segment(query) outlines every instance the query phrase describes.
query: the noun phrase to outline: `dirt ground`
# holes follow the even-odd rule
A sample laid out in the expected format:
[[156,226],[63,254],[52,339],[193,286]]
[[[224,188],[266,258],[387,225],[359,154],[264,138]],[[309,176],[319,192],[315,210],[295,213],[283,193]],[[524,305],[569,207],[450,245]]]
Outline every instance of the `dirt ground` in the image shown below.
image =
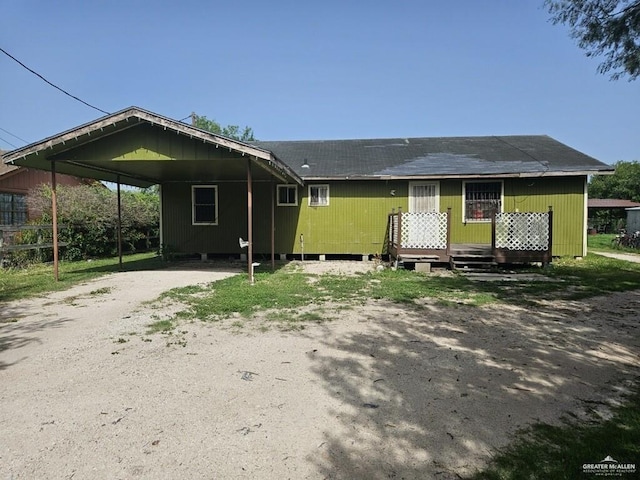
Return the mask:
[[[535,421],[555,422],[565,412],[607,414],[607,404],[614,403],[638,376],[640,291],[575,302],[550,302],[533,311],[517,307],[444,307],[425,301],[421,310],[375,301],[340,312],[340,318],[299,331],[261,330],[249,320],[241,330],[230,321],[212,324],[182,323],[172,335],[146,333],[147,325],[169,314],[156,303],[144,304],[171,287],[208,282],[238,273],[233,269],[212,265],[198,268],[182,267],[150,272],[119,273],[40,298],[0,306],[0,479],[166,479],[189,478],[224,479],[454,479],[482,468],[495,448],[505,445],[517,429]],[[314,271],[349,272],[371,268],[372,264],[316,262],[305,265]]]

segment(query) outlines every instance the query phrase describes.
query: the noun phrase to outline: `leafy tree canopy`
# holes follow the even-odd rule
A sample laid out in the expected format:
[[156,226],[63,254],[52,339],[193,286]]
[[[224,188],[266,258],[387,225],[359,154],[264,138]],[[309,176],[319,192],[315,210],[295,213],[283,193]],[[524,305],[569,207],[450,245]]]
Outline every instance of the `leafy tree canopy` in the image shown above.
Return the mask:
[[195,112],[191,114],[192,121],[192,125],[196,127],[210,132],[228,137],[241,141],[253,141],[255,140],[253,131],[251,127],[246,126],[242,128],[236,125],[231,125],[223,126],[214,120],[213,119],[209,119],[205,116],[197,115]]
[[588,187],[588,193],[590,198],[608,198],[625,199],[637,202],[640,202],[640,164],[638,161],[628,162],[621,161],[614,164],[616,172],[612,175],[596,175],[591,178]]
[[611,79],[618,79],[628,74],[630,80],[636,79],[640,73],[640,0],[545,0],[545,5],[552,17],[552,22],[556,24],[561,23],[569,26],[572,37],[576,39],[579,47],[585,50],[588,57],[604,56],[604,61],[598,66],[598,72],[603,74],[611,71]]

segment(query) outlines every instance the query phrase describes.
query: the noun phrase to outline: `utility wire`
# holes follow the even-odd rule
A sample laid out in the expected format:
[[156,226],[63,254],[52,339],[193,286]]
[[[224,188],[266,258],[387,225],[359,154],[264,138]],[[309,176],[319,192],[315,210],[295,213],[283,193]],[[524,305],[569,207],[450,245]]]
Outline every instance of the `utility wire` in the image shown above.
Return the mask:
[[107,112],[71,94],[65,90],[54,84],[48,80],[40,74],[35,71],[27,66],[16,58],[0,47],[0,51],[23,67],[24,68],[38,77],[51,86],[55,88],[63,93],[68,96],[89,107],[107,115],[109,115],[109,112]]
[[8,131],[0,127],[0,130],[23,142],[26,144],[30,143],[29,142]]
[[14,148],[16,148],[17,150],[18,147],[5,139],[1,137],[0,136],[0,140],[1,140]]

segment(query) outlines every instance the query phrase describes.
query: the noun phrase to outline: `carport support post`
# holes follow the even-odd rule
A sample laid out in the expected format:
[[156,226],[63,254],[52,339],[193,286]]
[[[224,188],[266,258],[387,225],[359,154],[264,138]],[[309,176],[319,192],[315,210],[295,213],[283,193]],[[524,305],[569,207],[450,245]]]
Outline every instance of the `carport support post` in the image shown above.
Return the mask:
[[57,190],[56,167],[55,161],[51,161],[51,190],[52,212],[52,232],[53,250],[54,272],[54,278],[56,282],[59,281],[59,262],[58,239],[57,201]]
[[275,271],[275,192],[276,186],[272,180],[271,185],[271,260],[272,272]]
[[120,174],[117,177],[117,236],[118,248],[119,264],[119,268],[121,271],[123,267],[122,250],[122,224],[121,217],[122,219],[121,196],[121,191]]
[[254,284],[253,259],[253,239],[252,218],[253,214],[252,209],[252,185],[251,162],[249,158],[247,161],[247,207],[248,229],[248,274],[250,283]]

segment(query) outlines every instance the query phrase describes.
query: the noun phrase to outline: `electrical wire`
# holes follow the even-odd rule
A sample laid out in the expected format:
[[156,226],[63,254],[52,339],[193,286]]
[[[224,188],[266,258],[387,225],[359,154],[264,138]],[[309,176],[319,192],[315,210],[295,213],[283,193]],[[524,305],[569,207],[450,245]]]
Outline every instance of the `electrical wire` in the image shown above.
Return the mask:
[[20,65],[24,68],[38,77],[51,86],[55,88],[75,100],[89,107],[107,115],[111,114],[110,113],[95,106],[71,94],[65,90],[58,86],[48,80],[43,76],[27,66],[19,60],[0,47],[0,51]]
[[30,143],[29,142],[16,135],[1,127],[0,126],[0,130],[23,142],[26,144]]
[[2,137],[0,137],[0,140],[17,149],[18,147],[5,139]]

